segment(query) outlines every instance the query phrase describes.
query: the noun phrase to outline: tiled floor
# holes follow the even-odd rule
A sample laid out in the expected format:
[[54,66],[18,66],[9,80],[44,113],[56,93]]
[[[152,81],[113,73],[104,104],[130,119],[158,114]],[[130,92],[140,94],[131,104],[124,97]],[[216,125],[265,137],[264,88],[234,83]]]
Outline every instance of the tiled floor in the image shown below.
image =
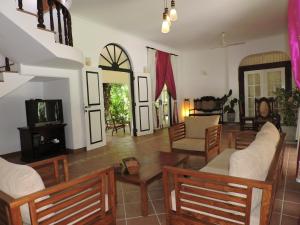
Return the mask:
[[[79,152],[69,155],[70,170],[70,174],[72,178],[78,177],[96,169],[102,168],[117,163],[120,159],[141,154],[146,154],[150,151],[170,151],[169,148],[168,134],[167,130],[157,131],[154,135],[150,135],[143,137],[137,137],[133,138],[120,132],[112,137],[108,137],[108,146],[88,152]],[[135,186],[117,182],[118,203],[117,220],[117,225],[161,225],[165,223],[162,186],[161,181],[157,181],[149,187],[149,209],[150,215],[147,217],[141,217],[140,198],[139,189]],[[284,164],[284,175],[276,199],[271,225],[299,225],[300,213],[300,184],[295,182],[296,162],[297,153],[295,145],[288,145],[286,149]],[[192,157],[189,162],[188,166],[193,169],[200,169],[204,164],[203,158],[198,157]],[[229,131],[236,130],[237,126],[230,126],[226,125],[223,130],[222,143],[223,150],[228,144],[228,135]],[[19,155],[16,157],[9,157],[9,160],[19,162]]]

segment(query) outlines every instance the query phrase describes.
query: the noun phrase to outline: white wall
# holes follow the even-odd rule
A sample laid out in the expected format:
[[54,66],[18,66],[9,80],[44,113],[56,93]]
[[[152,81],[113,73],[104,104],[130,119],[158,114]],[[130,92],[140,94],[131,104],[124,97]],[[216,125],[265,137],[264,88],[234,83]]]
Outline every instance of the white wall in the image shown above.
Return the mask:
[[289,54],[287,35],[283,34],[250,41],[243,45],[232,46],[227,48],[201,50],[197,49],[184,51],[183,54],[181,77],[180,83],[183,97],[191,99],[208,95],[221,97],[231,89],[233,90],[233,97],[238,97],[239,93],[238,80],[238,71],[239,65],[243,58],[249,55],[254,54],[272,51],[282,51]]
[[174,49],[137,37],[127,33],[125,33],[107,26],[101,25],[90,20],[82,18],[75,14],[72,14],[72,22],[74,45],[75,46],[82,50],[85,57],[90,57],[92,61],[92,65],[90,66],[98,67],[99,63],[99,59],[100,53],[105,46],[110,43],[116,43],[122,46],[126,50],[130,57],[133,64],[133,69],[135,73],[143,73],[145,65],[147,67],[147,51],[146,46],[149,46],[165,51],[179,54],[179,52]]
[[63,105],[63,111],[64,121],[67,125],[66,130],[65,128],[66,142],[66,146],[72,146],[71,139],[72,141],[72,134],[71,129],[67,128],[72,124],[72,118],[70,108],[71,103],[70,102],[70,96],[69,79],[65,78],[61,78],[63,79],[59,79],[51,81],[44,82],[43,90],[44,98],[45,99],[62,99]]
[[28,82],[14,91],[5,96],[0,99],[0,155],[3,154],[19,151],[21,150],[19,133],[17,128],[22,127],[27,125],[26,117],[25,100],[33,98],[43,98],[43,83],[37,82]]
[[[67,81],[60,83],[60,82],[49,84],[46,91],[48,96],[63,96],[60,98],[67,99],[64,103],[64,110],[65,122],[68,124],[66,128],[66,140],[67,148],[72,149],[77,149],[85,147],[85,133],[84,112],[82,90],[82,71],[80,70],[56,69],[52,68],[31,66],[25,65],[20,65],[20,72],[24,75],[37,75],[42,77],[63,78],[67,80]],[[71,96],[68,100],[67,96]],[[68,86],[64,84],[67,82]],[[50,93],[58,91],[56,93]],[[65,90],[62,89],[65,88]]]

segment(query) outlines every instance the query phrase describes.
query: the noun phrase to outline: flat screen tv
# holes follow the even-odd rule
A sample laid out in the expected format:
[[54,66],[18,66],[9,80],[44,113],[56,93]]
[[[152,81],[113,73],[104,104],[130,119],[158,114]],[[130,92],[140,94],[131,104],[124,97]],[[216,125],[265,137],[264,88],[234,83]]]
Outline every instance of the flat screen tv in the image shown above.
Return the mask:
[[30,127],[35,127],[54,124],[59,124],[63,123],[63,115],[62,100],[48,100],[37,99],[33,100],[27,100],[25,101],[26,109],[27,121],[27,125]]

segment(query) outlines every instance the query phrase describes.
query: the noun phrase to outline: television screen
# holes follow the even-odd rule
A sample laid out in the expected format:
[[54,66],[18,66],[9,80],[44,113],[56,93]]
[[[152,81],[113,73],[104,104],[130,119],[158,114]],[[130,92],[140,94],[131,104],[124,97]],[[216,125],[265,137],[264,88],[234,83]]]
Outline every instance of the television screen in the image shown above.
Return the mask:
[[28,126],[40,126],[44,125],[53,124],[63,123],[63,115],[62,104],[62,100],[42,100],[38,99],[40,100],[27,100],[26,102],[26,106],[27,122]]

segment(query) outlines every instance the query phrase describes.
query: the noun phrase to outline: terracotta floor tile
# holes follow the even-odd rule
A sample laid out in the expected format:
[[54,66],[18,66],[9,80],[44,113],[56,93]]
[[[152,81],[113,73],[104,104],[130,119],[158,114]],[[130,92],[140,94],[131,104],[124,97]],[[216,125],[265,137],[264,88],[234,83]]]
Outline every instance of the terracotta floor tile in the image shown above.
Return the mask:
[[285,201],[296,202],[300,203],[300,192],[288,191],[286,191],[285,194]]
[[[141,208],[141,204],[139,203],[126,203],[125,206],[126,214],[126,218],[129,218],[142,216]],[[154,211],[151,203],[149,201],[148,204],[148,215],[153,215],[154,213]]]
[[271,219],[270,225],[280,225],[280,213],[273,213]]
[[164,198],[164,193],[163,189],[155,189],[157,190],[153,190],[149,191],[149,193],[151,200],[159,200]]
[[299,203],[287,202],[285,200],[283,207],[283,214],[290,216],[299,217],[300,217],[300,205]]
[[118,219],[125,219],[125,215],[124,204],[117,204],[117,208],[116,217]]
[[151,202],[153,203],[155,210],[156,214],[160,214],[165,213],[165,209],[164,200],[155,200]]
[[154,215],[154,216],[143,217],[131,219],[127,220],[127,225],[160,225],[158,219],[157,220],[157,216]]
[[141,201],[141,196],[140,191],[134,191],[128,192],[124,191],[124,202],[127,203],[140,203]]
[[126,221],[125,220],[119,221],[117,219],[116,225],[126,225]]
[[299,225],[299,217],[298,219],[296,218],[291,217],[283,215],[282,217],[282,221],[281,225]]
[[161,224],[162,225],[166,225],[166,215],[165,214],[162,214],[158,215],[159,220]]
[[140,187],[139,186],[125,183],[123,183],[123,191],[126,192],[136,192],[140,190]]

